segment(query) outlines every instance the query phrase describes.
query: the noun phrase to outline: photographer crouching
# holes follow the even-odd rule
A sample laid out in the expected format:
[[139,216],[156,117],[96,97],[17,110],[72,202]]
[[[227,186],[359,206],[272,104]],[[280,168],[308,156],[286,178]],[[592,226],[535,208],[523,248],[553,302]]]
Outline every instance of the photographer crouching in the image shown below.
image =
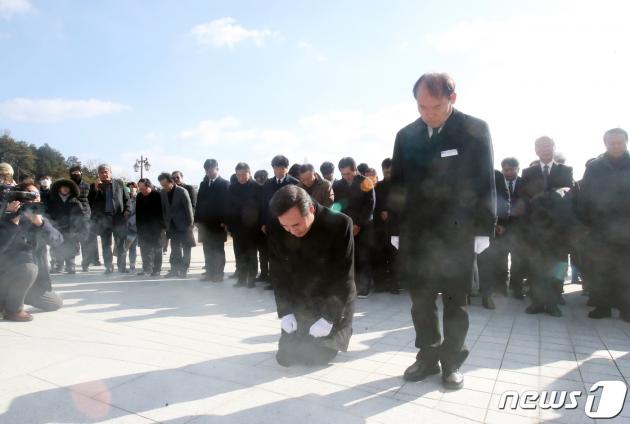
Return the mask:
[[32,320],[33,316],[24,310],[24,303],[45,311],[58,310],[62,305],[62,299],[52,289],[48,266],[46,245],[57,246],[63,242],[63,237],[43,215],[39,191],[32,180],[28,180],[1,193],[0,242],[0,311],[3,311],[5,320],[22,322]]

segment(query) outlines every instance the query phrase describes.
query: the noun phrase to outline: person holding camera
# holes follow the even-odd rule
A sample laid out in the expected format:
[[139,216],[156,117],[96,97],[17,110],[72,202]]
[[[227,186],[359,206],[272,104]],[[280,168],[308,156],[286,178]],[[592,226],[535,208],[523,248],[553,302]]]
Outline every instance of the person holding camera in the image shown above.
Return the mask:
[[5,210],[0,219],[0,307],[6,320],[21,322],[33,320],[32,315],[24,310],[24,303],[46,311],[58,310],[62,305],[62,300],[52,289],[48,266],[46,243],[54,247],[63,243],[63,237],[42,214],[39,191],[33,182],[28,180],[16,186],[18,192],[7,202]]

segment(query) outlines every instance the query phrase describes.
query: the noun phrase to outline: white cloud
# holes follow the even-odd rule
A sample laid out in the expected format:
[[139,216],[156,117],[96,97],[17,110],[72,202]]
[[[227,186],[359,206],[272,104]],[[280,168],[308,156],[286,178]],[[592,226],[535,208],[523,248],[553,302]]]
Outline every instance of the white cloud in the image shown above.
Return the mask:
[[[392,155],[395,134],[401,127],[418,118],[415,104],[411,101],[407,103],[389,105],[374,111],[352,110],[333,110],[300,118],[295,123],[284,128],[256,127],[248,127],[232,116],[228,116],[220,119],[203,121],[195,127],[180,132],[178,146],[185,146],[189,150],[195,152],[206,152],[226,164],[229,169],[238,161],[247,161],[253,169],[268,169],[271,158],[277,154],[285,154],[293,163],[307,160],[317,166],[326,159],[336,163],[342,156],[353,156],[357,161],[366,162],[379,170],[381,160]],[[197,172],[200,167],[198,162],[196,166]]]
[[496,162],[507,156],[517,156],[525,166],[534,159],[533,141],[545,133],[555,139],[559,150],[567,155],[567,163],[574,166],[577,178],[581,175],[585,161],[603,151],[602,134],[607,129],[615,126],[630,127],[630,120],[627,116],[627,100],[630,95],[630,81],[627,77],[627,71],[630,67],[630,28],[625,21],[629,7],[621,2],[603,0],[596,3],[570,3],[571,12],[547,10],[545,14],[509,17],[495,20],[461,22],[427,37],[428,44],[435,50],[436,57],[457,57],[458,68],[451,70],[458,83],[459,101],[462,110],[488,120],[494,141]]
[[197,25],[192,28],[190,33],[200,44],[218,47],[232,47],[241,42],[247,40],[252,40],[259,46],[263,45],[266,40],[276,34],[268,29],[248,29],[239,25],[233,17],[224,17],[207,23]]
[[19,121],[41,123],[46,123],[57,122],[69,119],[89,118],[123,111],[130,111],[131,107],[124,105],[111,102],[94,99],[87,100],[43,99],[15,98],[0,103],[0,116],[10,120]]
[[0,0],[0,18],[9,19],[15,15],[23,13],[27,13],[33,10],[32,6],[28,0]]

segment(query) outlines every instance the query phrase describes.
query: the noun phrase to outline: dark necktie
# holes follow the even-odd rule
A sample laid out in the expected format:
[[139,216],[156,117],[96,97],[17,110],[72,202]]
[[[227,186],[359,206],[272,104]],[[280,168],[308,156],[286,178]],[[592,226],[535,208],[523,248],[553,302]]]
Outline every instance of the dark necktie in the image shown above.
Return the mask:
[[548,165],[544,165],[543,170],[543,174],[544,190],[547,191],[548,189],[549,170],[549,166]]
[[432,132],[430,137],[429,140],[429,141],[433,142],[436,140],[437,140],[439,133],[438,128],[432,128]]
[[513,194],[513,186],[514,182],[513,181],[509,181],[508,183],[509,195],[510,199],[512,198]]
[[514,182],[513,181],[509,181],[508,184],[508,217],[511,216],[511,210],[512,204],[513,192]]
[[277,183],[279,186],[282,182],[282,180],[281,179],[277,179]]

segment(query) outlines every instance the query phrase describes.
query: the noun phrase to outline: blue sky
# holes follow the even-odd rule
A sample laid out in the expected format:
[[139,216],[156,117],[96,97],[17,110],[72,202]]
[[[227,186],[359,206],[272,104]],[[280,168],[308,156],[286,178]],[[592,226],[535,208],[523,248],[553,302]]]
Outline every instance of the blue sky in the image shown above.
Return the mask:
[[254,169],[269,168],[270,157],[282,152],[293,162],[309,161],[315,164],[349,155],[376,167],[391,154],[396,131],[418,117],[410,87],[421,73],[432,70],[449,71],[458,83],[458,107],[489,122],[495,145],[495,159],[515,154],[524,165],[534,159],[533,140],[540,135],[550,135],[580,176],[585,160],[602,152],[601,133],[613,126],[630,127],[627,102],[630,92],[630,32],[626,19],[629,9],[622,1],[577,2],[561,1],[536,2],[462,1],[342,1],[261,2],[251,1],[77,1],[0,0],[0,46],[5,62],[0,71],[0,129],[9,129],[13,137],[37,144],[49,143],[67,155],[78,155],[83,161],[110,162],[118,175],[134,178],[133,160],[144,153],[153,164],[151,177],[163,170],[183,169],[188,182],[197,183],[203,175],[202,162],[210,156],[219,159],[224,174],[230,174],[237,161],[246,160]]

